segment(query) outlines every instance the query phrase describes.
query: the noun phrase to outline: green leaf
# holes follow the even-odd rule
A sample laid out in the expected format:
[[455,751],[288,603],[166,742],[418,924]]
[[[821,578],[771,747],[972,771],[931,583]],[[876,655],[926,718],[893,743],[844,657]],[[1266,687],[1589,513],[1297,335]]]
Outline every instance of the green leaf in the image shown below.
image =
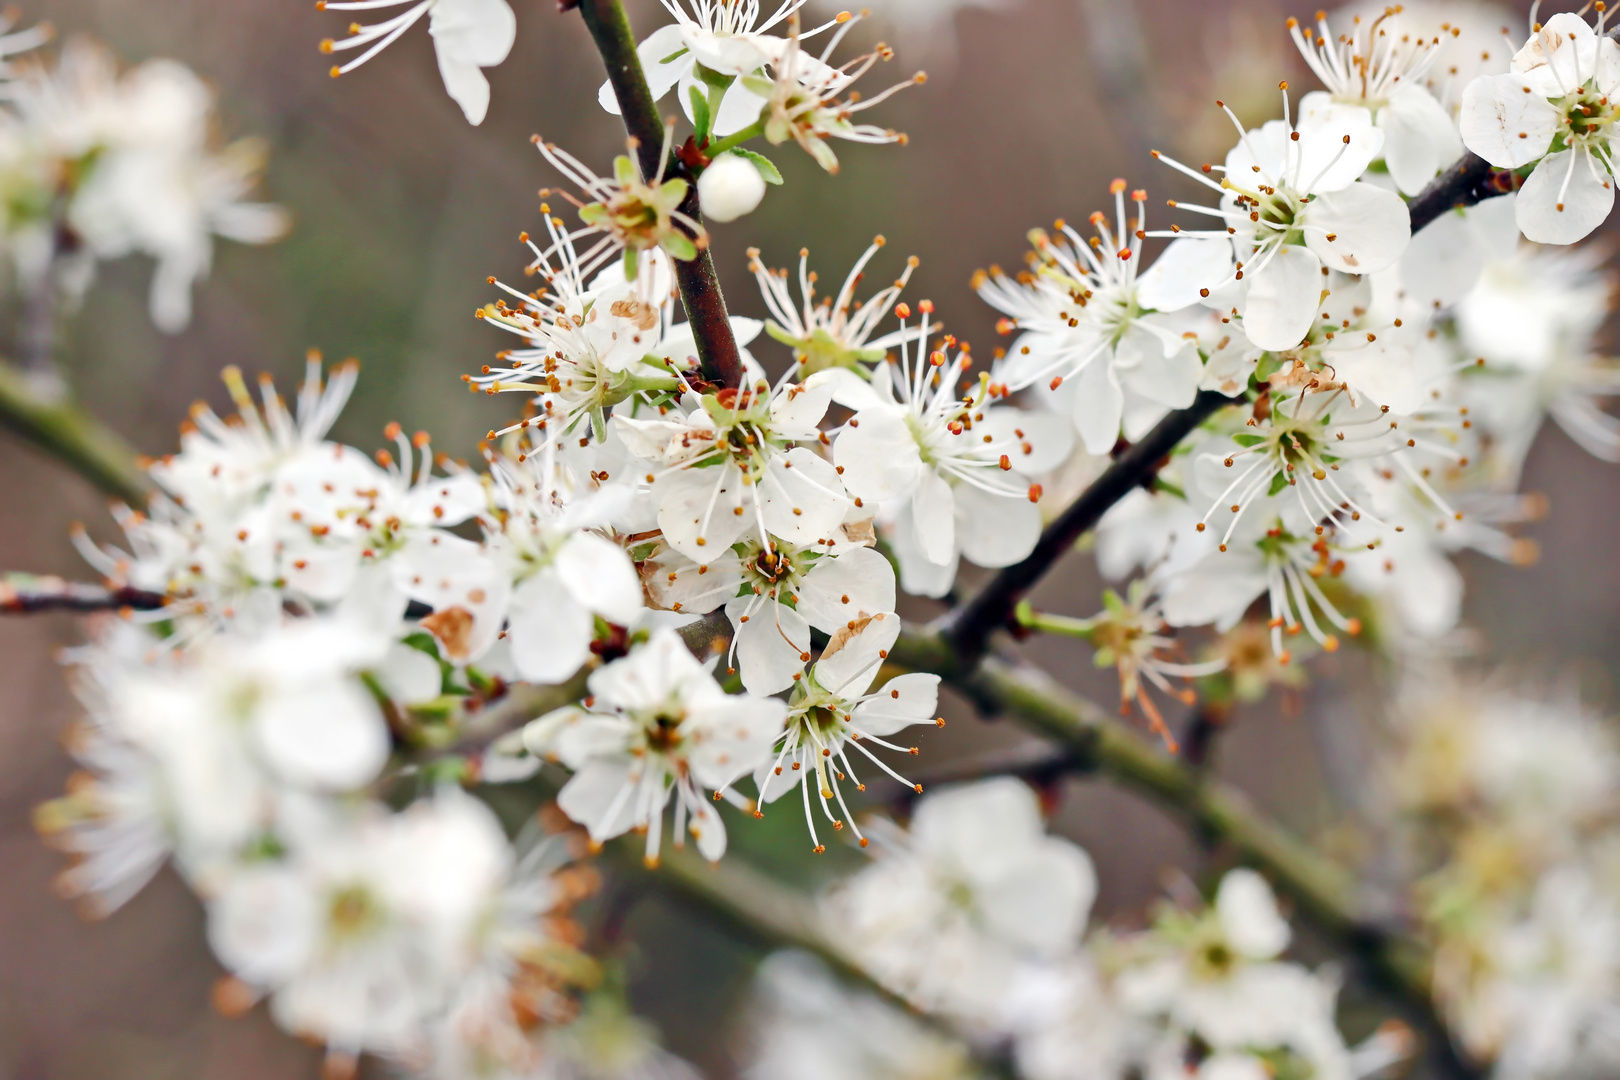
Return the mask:
[[667,56],[660,59],[657,63],[661,65],[669,63],[687,54],[689,50],[684,46]]
[[758,170],[763,178],[769,185],[783,185],[783,178],[778,169],[768,158],[756,152],[739,147],[730,150],[730,152],[751,162]]
[[1279,471],[1273,478],[1268,492],[1268,496],[1275,496],[1288,485],[1287,474],[1283,471]]
[[712,119],[706,95],[694,84],[687,89],[693,110],[696,143],[700,146],[709,141],[712,123]]
[[1265,437],[1257,434],[1249,433],[1239,433],[1232,436],[1234,442],[1243,447],[1250,447],[1265,441]]

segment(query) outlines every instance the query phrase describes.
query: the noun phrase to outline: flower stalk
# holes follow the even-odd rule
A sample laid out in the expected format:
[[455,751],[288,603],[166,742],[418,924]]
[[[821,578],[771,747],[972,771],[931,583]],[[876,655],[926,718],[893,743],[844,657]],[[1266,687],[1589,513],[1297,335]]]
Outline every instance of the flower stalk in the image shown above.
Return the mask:
[[[602,56],[629,135],[634,144],[643,177],[659,176],[666,132],[637,54],[635,37],[620,0],[582,0],[577,6]],[[743,378],[742,363],[711,254],[705,247],[691,260],[675,260],[674,269],[683,304],[695,336],[698,358],[704,379],[720,387],[739,388]],[[680,211],[694,220],[702,222],[696,183],[690,185]],[[669,161],[662,174],[668,179],[695,179],[678,157]]]

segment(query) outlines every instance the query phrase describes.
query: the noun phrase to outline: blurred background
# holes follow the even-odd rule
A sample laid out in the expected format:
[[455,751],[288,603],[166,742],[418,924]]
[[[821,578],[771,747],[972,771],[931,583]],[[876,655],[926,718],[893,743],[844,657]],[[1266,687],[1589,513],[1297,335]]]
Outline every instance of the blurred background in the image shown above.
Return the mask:
[[[427,35],[418,28],[359,71],[334,82],[315,43],[342,30],[342,15],[318,13],[307,0],[31,0],[22,17],[103,40],[128,63],[163,56],[186,62],[219,90],[222,136],[264,135],[273,149],[264,194],[294,214],[293,234],[268,249],[221,244],[189,329],[169,338],[153,329],[145,309],[150,264],[135,258],[105,266],[63,346],[63,363],[84,405],[147,454],[172,450],[188,404],[202,397],[223,410],[222,365],[269,371],[290,389],[309,347],[362,360],[361,385],[334,436],[369,449],[390,420],[433,431],[436,448],[464,458],[512,404],[465,393],[460,380],[506,341],[471,316],[491,295],[486,275],[515,276],[525,261],[516,234],[538,224],[536,188],[556,182],[527,140],[537,131],[604,172],[623,132],[595,103],[603,70],[577,16],[557,13],[554,0],[515,0],[520,36],[509,60],[490,72],[494,100],[484,126],[471,129],[441,88]],[[1019,262],[1027,228],[1098,209],[1114,175],[1151,188],[1150,214],[1184,188],[1146,153],[1155,146],[1195,161],[1219,158],[1231,137],[1212,100],[1221,96],[1252,124],[1277,114],[1277,79],[1313,88],[1284,31],[1285,7],[1228,0],[1017,0],[960,10],[909,49],[878,3],[872,23],[853,31],[846,52],[886,37],[900,56],[869,77],[868,94],[925,67],[931,79],[883,107],[877,121],[910,133],[910,147],[848,148],[840,176],[827,178],[790,146],[773,155],[788,179],[751,218],[714,229],[716,259],[734,313],[764,315],[743,251],[758,245],[768,265],[789,265],[804,244],[833,288],[876,233],[888,238],[869,280],[889,280],[911,253],[923,260],[908,297],[934,299],[948,327],[989,353],[995,318],[967,286],[975,267]],[[30,831],[30,808],[60,791],[70,763],[56,741],[76,712],[52,653],[80,637],[72,617],[0,620],[0,1077],[34,1080],[302,1077],[319,1069],[317,1053],[276,1032],[261,1010],[227,1021],[208,1006],[217,969],[207,952],[196,900],[167,876],[106,923],[84,922],[50,890],[61,862]],[[1620,641],[1620,560],[1613,558],[1620,472],[1584,455],[1549,425],[1532,455],[1524,487],[1550,497],[1551,515],[1528,529],[1543,557],[1527,570],[1464,556],[1468,615],[1486,655],[1537,681],[1573,675],[1590,701],[1613,706]],[[1382,674],[1350,650],[1315,662],[1310,690],[1239,712],[1220,749],[1216,769],[1301,833],[1348,844],[1338,824],[1354,811]],[[654,899],[613,895],[615,940],[635,1005],[658,1024],[670,1046],[716,1078],[730,1076],[737,1043],[731,1018],[747,986],[749,955],[699,918]],[[1056,793],[1057,827],[1087,847],[1102,871],[1098,918],[1126,917],[1162,890],[1170,867],[1198,875],[1204,856],[1179,825],[1148,803],[1093,779],[1073,778]],[[0,431],[0,568],[90,576],[65,539],[73,520],[110,537],[103,499],[68,471]],[[842,865],[838,852],[813,862],[792,813],[738,830],[737,842],[783,879],[809,885]],[[1018,748],[1025,737],[1009,726],[981,722],[955,702],[948,729],[924,735],[921,778],[977,754]],[[1087,559],[1073,557],[1042,588],[1037,605],[1077,616],[1097,610],[1099,585]],[[1108,702],[1113,674],[1093,671],[1083,647],[1053,638],[1028,650],[1062,679]],[[628,4],[642,31],[664,21],[652,0]],[[757,350],[769,367],[785,360],[769,342]]]

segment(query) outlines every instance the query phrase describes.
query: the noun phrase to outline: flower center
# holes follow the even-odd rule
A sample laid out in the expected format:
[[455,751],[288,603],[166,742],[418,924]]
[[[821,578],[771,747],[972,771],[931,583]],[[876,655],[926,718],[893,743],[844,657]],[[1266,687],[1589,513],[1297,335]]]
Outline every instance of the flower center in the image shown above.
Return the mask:
[[1563,98],[1556,104],[1563,116],[1564,129],[1555,140],[1553,149],[1576,148],[1587,148],[1607,141],[1610,131],[1620,113],[1620,103],[1611,103],[1608,97],[1588,84]]
[[369,890],[364,885],[354,884],[339,889],[330,896],[328,904],[327,921],[331,937],[340,941],[361,937],[377,926],[382,920],[382,910]]

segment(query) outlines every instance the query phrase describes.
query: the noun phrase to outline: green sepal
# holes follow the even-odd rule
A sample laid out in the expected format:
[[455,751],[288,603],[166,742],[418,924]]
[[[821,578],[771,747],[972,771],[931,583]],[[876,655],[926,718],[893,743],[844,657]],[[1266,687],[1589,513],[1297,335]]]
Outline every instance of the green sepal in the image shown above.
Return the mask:
[[698,250],[691,238],[677,230],[671,230],[663,239],[661,243],[662,248],[673,258],[683,261],[691,261],[697,257]]
[[688,95],[692,108],[696,142],[700,146],[709,141],[712,128],[712,119],[707,98],[695,84],[688,88]]
[[695,67],[694,71],[700,81],[711,88],[722,91],[730,88],[737,76],[721,73],[709,68],[699,62]]
[[1289,485],[1288,479],[1285,471],[1280,471],[1273,476],[1268,493],[1268,497],[1276,495]]
[[747,160],[756,167],[767,184],[776,185],[782,185],[784,181],[779,169],[767,158],[761,154],[741,147],[736,147],[729,152]]

